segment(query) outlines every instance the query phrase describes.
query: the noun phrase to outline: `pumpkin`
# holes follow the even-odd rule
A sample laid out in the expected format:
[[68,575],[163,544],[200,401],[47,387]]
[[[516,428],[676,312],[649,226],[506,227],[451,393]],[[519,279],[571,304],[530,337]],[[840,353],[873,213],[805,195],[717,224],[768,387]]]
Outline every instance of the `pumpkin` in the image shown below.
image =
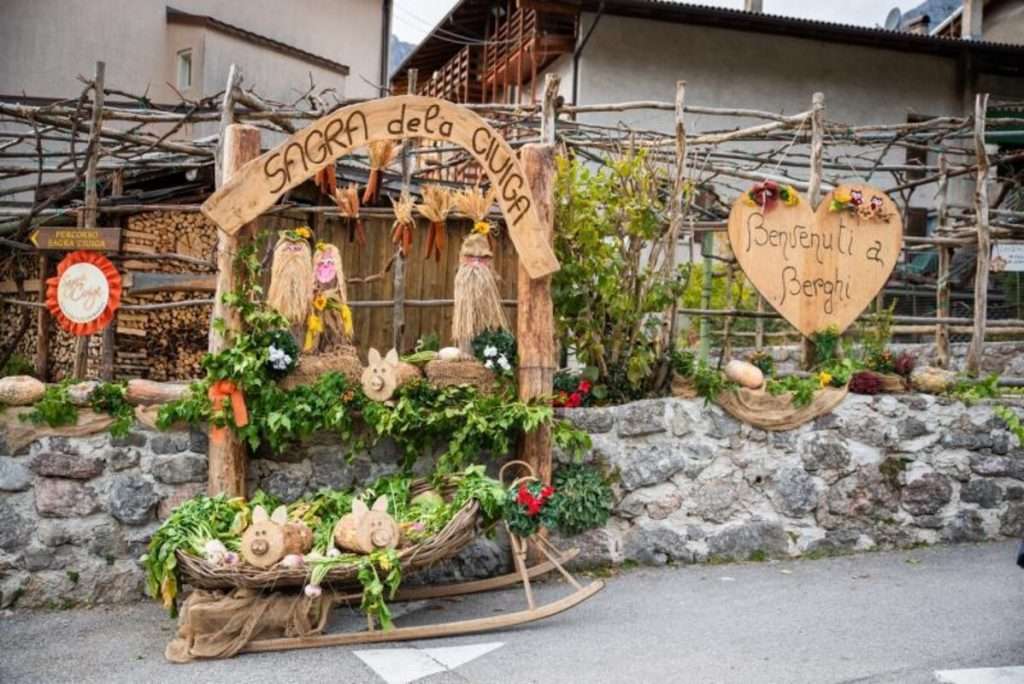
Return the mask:
[[764,374],[757,366],[745,361],[734,359],[727,364],[724,370],[725,375],[729,380],[738,384],[743,387],[751,389],[759,389],[764,383]]
[[45,392],[45,384],[34,377],[23,375],[0,378],[0,403],[13,406],[32,405],[41,399]]

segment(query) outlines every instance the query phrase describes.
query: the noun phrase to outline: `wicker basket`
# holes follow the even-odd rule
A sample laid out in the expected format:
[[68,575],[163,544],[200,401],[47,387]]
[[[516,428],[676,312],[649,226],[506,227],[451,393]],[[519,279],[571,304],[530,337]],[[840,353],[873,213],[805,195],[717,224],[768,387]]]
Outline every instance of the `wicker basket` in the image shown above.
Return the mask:
[[482,393],[487,394],[492,393],[496,387],[496,375],[477,360],[461,360],[455,361],[433,360],[426,364],[424,370],[429,383],[434,386],[440,388],[452,386],[465,385],[473,386]]
[[[177,550],[176,555],[183,582],[195,588],[204,589],[228,589],[233,588],[268,589],[306,585],[308,574],[307,568],[285,568],[278,565],[267,569],[261,569],[243,564],[229,568],[212,565],[200,558]],[[398,557],[405,575],[453,557],[476,537],[479,508],[477,500],[471,500],[464,505],[438,534],[427,540],[411,546],[398,549]],[[358,565],[331,568],[321,584],[337,589],[351,589],[360,586],[357,579]]]
[[296,368],[279,382],[281,389],[290,390],[298,386],[313,384],[323,375],[329,372],[339,372],[353,384],[359,384],[363,369],[363,365],[359,358],[355,348],[351,346],[343,346],[331,352],[320,354],[301,354]]

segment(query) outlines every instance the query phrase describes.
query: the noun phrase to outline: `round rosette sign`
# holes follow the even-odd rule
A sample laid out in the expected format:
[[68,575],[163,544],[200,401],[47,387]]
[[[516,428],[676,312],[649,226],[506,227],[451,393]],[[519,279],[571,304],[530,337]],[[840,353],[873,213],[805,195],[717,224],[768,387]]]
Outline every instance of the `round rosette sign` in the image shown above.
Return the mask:
[[46,303],[47,307],[63,329],[77,336],[86,336],[101,330],[109,324],[120,303],[122,291],[122,283],[120,275],[112,263],[101,254],[87,251],[77,251],[67,255],[58,265],[56,276],[48,279]]

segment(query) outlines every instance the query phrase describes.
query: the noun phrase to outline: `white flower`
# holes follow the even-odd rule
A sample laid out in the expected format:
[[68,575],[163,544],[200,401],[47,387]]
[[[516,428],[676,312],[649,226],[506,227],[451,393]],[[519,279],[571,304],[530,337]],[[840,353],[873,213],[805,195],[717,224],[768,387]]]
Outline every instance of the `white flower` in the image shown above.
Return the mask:
[[488,345],[484,350],[484,356],[489,358],[494,357],[498,355],[498,351],[496,347],[492,345]]
[[494,366],[494,364],[492,360],[487,360],[484,364],[485,368],[490,369],[488,370],[493,370]]
[[304,591],[305,595],[310,598],[316,598],[320,597],[322,593],[322,588],[318,585],[310,584],[305,586]]
[[340,556],[341,552],[337,548],[331,547],[327,552],[327,557],[332,558]]
[[269,360],[272,367],[276,370],[286,370],[292,361],[292,357],[282,350],[273,345],[269,346]]
[[498,358],[498,364],[503,370],[508,371],[512,368],[507,358],[503,355]]

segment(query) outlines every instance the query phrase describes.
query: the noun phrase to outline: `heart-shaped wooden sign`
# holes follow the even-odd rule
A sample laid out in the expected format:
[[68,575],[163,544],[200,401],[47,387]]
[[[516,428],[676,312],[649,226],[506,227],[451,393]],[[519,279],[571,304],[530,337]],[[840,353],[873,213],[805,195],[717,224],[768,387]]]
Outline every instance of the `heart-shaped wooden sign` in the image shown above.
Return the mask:
[[785,319],[806,337],[834,325],[841,333],[858,317],[884,286],[900,255],[903,234],[901,216],[897,207],[884,192],[871,186],[855,183],[841,185],[825,197],[815,213],[804,197],[791,188],[766,182],[737,199],[731,209],[728,226],[730,245],[743,271],[762,295]]

